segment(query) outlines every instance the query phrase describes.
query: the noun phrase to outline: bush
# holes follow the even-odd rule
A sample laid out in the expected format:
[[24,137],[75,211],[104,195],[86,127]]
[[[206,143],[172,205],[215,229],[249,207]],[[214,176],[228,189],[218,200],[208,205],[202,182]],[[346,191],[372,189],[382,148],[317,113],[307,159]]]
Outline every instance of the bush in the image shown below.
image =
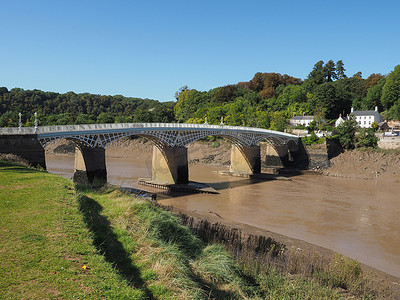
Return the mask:
[[302,143],[306,145],[321,144],[325,142],[325,138],[320,138],[314,133],[316,132],[312,132],[310,136],[308,137],[302,137],[301,139]]
[[331,138],[336,138],[343,149],[353,149],[355,146],[355,135],[357,130],[358,124],[353,115],[350,115],[350,117],[337,127],[335,129],[333,133],[334,136]]
[[374,130],[373,128],[360,128],[357,133],[356,138],[355,147],[377,148],[378,137],[375,137]]

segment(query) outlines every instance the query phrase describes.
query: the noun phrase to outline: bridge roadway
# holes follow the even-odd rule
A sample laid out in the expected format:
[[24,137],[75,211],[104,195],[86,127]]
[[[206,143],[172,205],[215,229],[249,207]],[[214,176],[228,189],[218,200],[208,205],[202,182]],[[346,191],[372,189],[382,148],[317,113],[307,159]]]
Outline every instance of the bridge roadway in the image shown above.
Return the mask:
[[208,136],[221,136],[232,142],[230,171],[235,173],[250,174],[260,173],[261,169],[260,150],[259,143],[266,140],[275,150],[278,156],[284,161],[293,160],[294,154],[298,149],[298,137],[290,134],[271,130],[249,127],[201,124],[163,123],[117,123],[111,124],[63,125],[13,128],[0,128],[0,153],[13,153],[21,156],[32,163],[41,165],[45,168],[44,148],[56,140],[64,138],[73,141],[76,146],[75,157],[74,180],[78,182],[92,182],[96,180],[106,180],[105,148],[112,143],[122,138],[130,136],[143,136],[154,142],[152,168],[152,181],[169,184],[176,183],[188,183],[188,174],[187,145],[195,141]]

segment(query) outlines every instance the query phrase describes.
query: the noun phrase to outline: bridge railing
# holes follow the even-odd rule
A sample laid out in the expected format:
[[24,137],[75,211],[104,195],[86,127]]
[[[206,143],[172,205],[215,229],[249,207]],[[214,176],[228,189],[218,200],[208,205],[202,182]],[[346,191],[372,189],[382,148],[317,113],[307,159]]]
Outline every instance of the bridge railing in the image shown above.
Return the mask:
[[121,129],[126,129],[141,128],[149,130],[153,129],[157,130],[168,129],[173,129],[216,130],[228,130],[254,133],[258,133],[275,135],[286,136],[292,138],[296,136],[290,134],[266,129],[249,127],[221,125],[199,124],[175,123],[110,123],[108,124],[90,124],[68,125],[59,125],[31,127],[12,127],[0,128],[0,134],[41,134],[63,132],[76,132]]

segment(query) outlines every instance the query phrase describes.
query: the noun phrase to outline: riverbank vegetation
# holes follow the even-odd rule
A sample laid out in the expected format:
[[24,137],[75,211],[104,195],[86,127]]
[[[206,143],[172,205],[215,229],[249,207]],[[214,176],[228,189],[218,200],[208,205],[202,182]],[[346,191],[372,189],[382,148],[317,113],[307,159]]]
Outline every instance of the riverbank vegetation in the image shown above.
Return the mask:
[[[70,180],[18,164],[0,160],[0,215],[1,235],[0,267],[2,280],[0,284],[0,298],[114,298],[141,299],[206,299],[210,298],[225,299],[316,299],[337,299],[354,295],[361,297],[375,297],[387,292],[372,289],[369,279],[362,273],[359,263],[338,255],[321,267],[322,262],[317,255],[293,249],[283,251],[272,242],[266,243],[270,250],[256,257],[229,253],[223,245],[197,237],[173,215],[145,201],[134,198],[114,187],[93,188],[80,186],[75,187]],[[228,231],[222,227],[218,231]]]
[[332,136],[328,137],[328,138],[337,142],[343,149],[366,148],[377,148],[378,139],[375,135],[375,130],[372,128],[360,128],[354,116],[350,116],[341,124],[332,131]]
[[33,114],[37,111],[39,125],[107,123],[140,122],[178,122],[219,124],[222,116],[224,124],[229,125],[249,126],[283,131],[287,128],[289,119],[294,115],[314,115],[321,130],[325,126],[323,120],[327,121],[338,118],[339,114],[348,115],[352,106],[356,110],[373,110],[376,105],[387,119],[400,119],[400,65],[396,66],[388,75],[372,74],[365,79],[360,72],[348,77],[345,73],[344,63],[340,60],[335,63],[331,60],[327,62],[320,61],[316,63],[305,80],[277,73],[256,73],[251,80],[214,88],[208,91],[201,91],[185,86],[180,88],[172,102],[160,102],[155,100],[126,97],[120,95],[108,96],[85,93],[79,94],[72,92],[62,94],[37,90],[26,90],[15,88],[9,90],[5,87],[0,87],[0,127],[18,126],[18,113],[22,112],[22,122],[24,126],[32,126],[34,119]]

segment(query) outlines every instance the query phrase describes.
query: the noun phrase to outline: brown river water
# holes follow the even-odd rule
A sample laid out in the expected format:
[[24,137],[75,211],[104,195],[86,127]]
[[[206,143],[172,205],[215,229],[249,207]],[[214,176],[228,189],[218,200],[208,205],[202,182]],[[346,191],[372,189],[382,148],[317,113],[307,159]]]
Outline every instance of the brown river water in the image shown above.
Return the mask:
[[[254,181],[247,179],[218,175],[215,171],[224,168],[201,165],[189,165],[190,180],[209,184],[221,194],[199,194],[175,196],[158,195],[158,201],[162,204],[207,215],[211,210],[226,220],[231,220],[301,240],[336,251],[389,274],[400,277],[400,194],[399,183],[382,182],[371,180],[344,179],[317,175],[303,175],[291,177],[291,181]],[[151,176],[151,160],[147,159],[107,158],[108,183],[149,190],[148,187],[138,186],[137,178]],[[48,171],[68,178],[72,178],[74,161],[72,155],[46,155]]]

